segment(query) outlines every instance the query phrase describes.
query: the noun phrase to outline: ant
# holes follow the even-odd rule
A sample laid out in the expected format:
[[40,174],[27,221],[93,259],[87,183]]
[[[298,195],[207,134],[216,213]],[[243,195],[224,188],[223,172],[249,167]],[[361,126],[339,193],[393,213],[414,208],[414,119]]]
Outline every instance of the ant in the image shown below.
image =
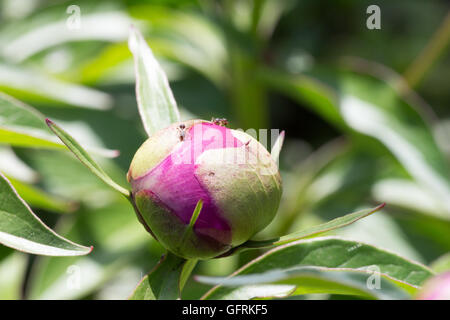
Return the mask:
[[180,136],[179,135],[180,141],[184,141],[186,133],[185,128],[186,128],[185,124],[180,124],[177,129],[179,130]]
[[216,125],[223,126],[224,126],[224,127],[228,125],[228,120],[224,118],[212,118],[211,122]]

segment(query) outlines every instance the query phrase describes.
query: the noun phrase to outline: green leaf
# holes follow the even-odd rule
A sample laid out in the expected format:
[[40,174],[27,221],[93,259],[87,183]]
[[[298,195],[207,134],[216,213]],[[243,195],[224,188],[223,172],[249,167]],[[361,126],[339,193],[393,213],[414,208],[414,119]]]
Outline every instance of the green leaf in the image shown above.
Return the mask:
[[[0,92],[0,144],[8,144],[13,146],[46,149],[52,149],[65,150],[64,145],[51,134],[45,124],[45,117],[39,112],[30,106],[23,103],[7,95]],[[117,151],[100,148],[89,148],[92,152],[107,157],[113,157],[117,156]]]
[[[25,254],[18,252],[12,252],[2,259],[2,254],[0,254],[0,300],[18,300],[22,298],[22,288],[26,273],[27,261],[27,257]],[[0,249],[1,252],[5,249],[12,251],[11,249],[4,247]]]
[[[395,254],[361,242],[351,241],[335,237],[324,237],[314,239],[302,240],[277,247],[248,263],[230,276],[257,274],[277,269],[286,269],[304,266],[324,267],[333,270],[339,270],[343,269],[347,271],[362,270],[376,267],[383,276],[390,279],[398,285],[412,294],[433,272],[425,266],[399,256]],[[220,299],[224,297],[232,296],[234,291],[239,289],[218,285],[205,294],[203,299]]]
[[[50,19],[49,15],[51,10],[44,10],[34,15],[33,19],[21,20],[17,22],[15,30],[7,29],[0,34],[0,40],[5,44],[0,52],[1,55],[7,59],[16,63],[21,62],[40,52],[56,46],[75,41],[93,41],[118,42],[126,40],[128,26],[133,22],[126,13],[99,5],[95,5],[92,7],[83,6],[82,11],[82,17],[83,21],[80,29],[74,33],[67,29],[67,18],[61,15],[67,8],[63,5],[52,8],[54,16]],[[30,41],[30,39],[35,39],[35,41]]]
[[[228,58],[225,35],[222,28],[203,15],[197,13],[192,11],[180,10],[176,10],[158,5],[146,4],[140,5],[131,6],[129,11],[132,16],[140,20],[148,20],[151,24],[151,29],[149,33],[150,45],[152,50],[156,55],[165,57],[170,60],[175,61],[199,72],[212,81],[219,87],[223,87],[228,80],[229,80],[225,66]],[[160,37],[161,32],[168,36]]]
[[336,233],[336,235],[350,240],[359,241],[372,244],[380,248],[385,248],[395,252],[400,255],[411,260],[422,263],[426,261],[418,249],[417,243],[408,239],[408,235],[398,222],[398,220],[394,219],[395,215],[389,213],[388,209],[383,211],[368,217],[355,224],[353,224],[345,228],[339,229]]
[[196,222],[201,212],[203,205],[203,201],[201,198],[197,203],[192,215],[190,221],[188,228],[192,230],[193,229]]
[[25,201],[32,206],[38,208],[60,213],[66,213],[70,212],[74,210],[76,206],[73,202],[66,201],[57,197],[50,195],[43,191],[31,185],[25,184],[18,180],[8,177],[12,185]]
[[230,287],[240,287],[240,291],[221,297],[223,299],[241,299],[251,297],[245,288],[250,288],[253,292],[252,298],[260,297],[259,294],[263,294],[258,286],[260,285],[275,284],[291,286],[296,288],[287,293],[291,295],[314,294],[320,293],[350,295],[359,296],[370,299],[405,299],[410,297],[408,293],[403,289],[396,286],[394,281],[384,275],[380,275],[375,272],[366,270],[334,269],[319,267],[308,267],[298,267],[283,269],[275,269],[267,272],[247,275],[235,276],[231,278],[197,276],[196,280],[202,283]]
[[[82,163],[70,152],[56,152],[48,150],[38,150],[31,152],[26,149],[17,149],[18,156],[26,163],[36,170],[42,178],[39,184],[48,193],[62,199],[66,199],[71,202],[76,203],[80,203],[82,207],[86,206],[99,209],[113,202],[118,198],[126,198],[106,184],[95,175]],[[124,185],[126,181],[126,173],[113,162],[102,158],[102,168],[116,181]],[[100,198],[103,201],[99,202]]]
[[189,259],[191,260],[187,260],[183,267],[180,277],[179,283],[180,291],[182,291],[189,277],[197,264],[198,260],[194,259]]
[[117,191],[123,194],[124,196],[129,197],[129,191],[125,189],[116,183],[110,178],[81,146],[66,132],[50,120],[46,119],[47,124],[50,128],[61,140],[65,144],[83,164],[105,183]]
[[48,131],[48,129],[45,125],[43,115],[32,108],[11,97],[0,92],[0,143],[5,143],[16,146],[24,147],[64,149],[64,146],[57,141]]
[[42,102],[59,107],[64,106],[76,106],[89,109],[104,110],[111,108],[113,102],[111,96],[108,94],[88,87],[59,80],[53,77],[36,72],[36,71],[3,64],[0,63],[0,90],[15,96],[20,95],[22,99],[29,101]]
[[193,230],[195,224],[199,216],[203,206],[203,201],[201,198],[197,203],[190,220],[190,222],[184,233],[182,239],[184,240],[181,242],[185,241],[186,237],[188,237]]
[[172,123],[180,121],[180,115],[166,76],[144,39],[137,29],[132,27],[130,31],[129,44],[130,50],[133,54],[135,62],[136,82],[136,93],[139,111],[146,132],[150,136],[161,129],[167,127]]
[[279,157],[283,144],[285,136],[285,132],[283,130],[277,138],[274,145],[271,150],[271,156],[274,161],[278,163]]
[[430,266],[433,271],[437,273],[441,273],[443,272],[450,271],[450,252],[439,257],[439,258],[432,262]]
[[[183,274],[183,280],[181,277],[185,264],[188,263],[185,259],[179,257],[169,252],[167,252],[161,259],[154,269],[142,279],[130,297],[129,300],[172,300],[180,298],[181,293],[180,284],[185,284],[186,278]],[[191,269],[193,262],[189,262],[188,269]]]
[[[100,207],[91,208],[84,206],[79,209],[76,215],[65,215],[59,220],[55,231],[62,235],[78,242],[84,239],[96,245],[96,250],[87,256],[69,257],[62,259],[55,257],[38,257],[32,267],[25,298],[35,300],[65,300],[82,299],[88,296],[99,298],[96,294],[100,289],[110,290],[110,294],[114,295],[113,292],[120,291],[118,299],[126,299],[133,287],[133,282],[137,283],[141,277],[140,271],[148,268],[148,264],[158,261],[162,251],[161,246],[152,240],[146,231],[137,223],[131,207],[126,199],[114,192],[116,201]],[[120,273],[127,268],[134,268],[134,273],[129,275],[128,285],[124,288],[108,288],[108,283],[118,278]]]
[[447,200],[450,196],[450,171],[447,163],[434,138],[427,119],[432,112],[420,98],[406,86],[399,75],[383,66],[359,59],[348,59],[345,63],[344,69],[326,75],[327,84],[308,75],[292,76],[269,69],[262,69],[258,74],[269,87],[282,92],[298,100],[338,128],[344,131],[352,130],[366,136],[374,138],[384,145],[418,183],[432,191],[446,209],[448,216],[450,212],[450,204]]
[[240,248],[242,250],[249,249],[253,249],[278,246],[281,245],[298,240],[316,235],[339,228],[346,226],[372,214],[381,209],[386,205],[382,204],[372,209],[366,209],[337,218],[325,223],[315,226],[296,232],[280,237],[268,240],[254,241],[250,240],[243,244]]
[[[415,98],[411,96],[401,95],[391,83],[384,79],[388,75],[381,75],[379,79],[359,70],[361,66],[349,66],[352,72],[345,72],[340,75],[340,96],[339,101],[340,111],[347,124],[354,130],[378,140],[391,152],[418,183],[432,191],[441,201],[450,216],[450,171],[446,160],[436,144],[430,127],[423,113],[423,106],[419,104],[413,104]],[[378,68],[369,63],[368,68]]]
[[393,206],[404,208],[409,210],[426,214],[446,221],[450,221],[450,216],[445,208],[446,204],[441,201],[431,189],[424,186],[411,179],[397,178],[391,175],[387,178],[378,180],[374,185],[372,191],[373,197],[377,200],[386,202]]
[[53,256],[69,256],[84,255],[90,253],[92,248],[85,247],[74,243],[60,236],[49,228],[33,213],[29,207],[18,194],[4,175],[0,173],[0,242],[6,246],[28,253]]

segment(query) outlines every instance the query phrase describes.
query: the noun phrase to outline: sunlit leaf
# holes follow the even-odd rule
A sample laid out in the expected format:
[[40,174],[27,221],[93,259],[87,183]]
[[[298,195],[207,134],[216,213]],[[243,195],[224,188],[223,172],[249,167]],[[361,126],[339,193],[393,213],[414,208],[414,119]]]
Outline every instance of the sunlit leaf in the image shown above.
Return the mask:
[[340,229],[335,232],[336,236],[341,236],[348,240],[359,241],[376,246],[381,249],[388,249],[404,257],[417,262],[425,263],[426,261],[418,249],[416,243],[408,238],[408,234],[401,227],[390,212],[395,213],[395,208],[391,208],[390,203],[387,208],[362,220],[358,223],[353,224],[345,228]]
[[59,198],[55,196],[53,196],[34,186],[23,183],[20,181],[9,177],[9,179],[12,185],[25,201],[30,205],[37,208],[43,209],[60,213],[66,213],[75,210],[76,204]]
[[[117,200],[112,203],[93,209],[83,208],[77,211],[77,215],[64,215],[55,229],[58,233],[75,240],[80,241],[89,237],[89,242],[94,244],[96,248],[89,256],[72,257],[61,259],[53,257],[38,257],[33,266],[26,295],[26,299],[80,299],[93,294],[114,278],[127,267],[134,266],[137,270],[138,276],[127,279],[133,283],[128,284],[129,289],[119,299],[126,299],[142,275],[140,275],[148,265],[154,263],[159,258],[161,250],[159,245],[151,242],[151,238],[137,221],[132,209],[127,200],[115,193]],[[144,261],[141,268],[136,262],[139,258]],[[148,255],[149,245],[152,253]],[[89,236],[85,230],[90,230]]]
[[408,88],[401,85],[403,80],[392,71],[380,65],[357,59],[347,59],[344,64],[345,70],[339,77],[339,84],[340,96],[339,101],[341,114],[345,120],[354,130],[372,137],[384,144],[417,182],[421,186],[433,191],[434,195],[438,198],[450,217],[450,169],[433,136],[429,121],[429,115],[430,111],[417,95]]
[[135,59],[136,81],[136,93],[139,111],[145,130],[149,136],[161,129],[166,127],[175,122],[180,121],[179,111],[171,90],[166,76],[144,39],[137,29],[133,27],[130,32],[129,47]]
[[[324,293],[331,294],[338,294],[359,296],[370,299],[406,299],[411,296],[403,289],[395,285],[395,281],[383,275],[379,275],[371,271],[361,270],[355,270],[343,268],[331,268],[305,266],[283,269],[276,269],[262,273],[251,274],[247,275],[238,275],[231,278],[211,277],[197,276],[196,280],[203,283],[231,287],[240,287],[239,291],[221,297],[221,299],[243,299],[248,293],[246,292],[250,287],[252,291],[256,291],[258,285],[282,285],[296,287],[288,294],[295,295]],[[263,294],[264,286],[258,289],[259,294]],[[380,276],[377,283],[374,280],[376,276]]]
[[278,162],[279,156],[280,153],[283,145],[285,134],[285,133],[283,130],[277,138],[274,145],[271,150],[271,156],[274,161]]
[[[420,264],[401,257],[395,254],[364,243],[346,240],[334,237],[326,237],[314,239],[297,241],[273,249],[252,261],[235,272],[230,276],[257,274],[267,272],[276,269],[286,269],[307,266],[323,267],[331,269],[362,270],[375,270],[386,277],[392,279],[394,283],[410,293],[414,293],[418,287],[429,277],[433,274],[431,270]],[[236,288],[225,287],[218,285],[205,294],[204,299],[220,299],[224,297],[231,296]]]
[[0,94],[0,143],[5,143],[18,146],[27,147],[36,147],[62,149],[65,147],[56,140],[51,134],[45,125],[44,116],[37,111],[15,99],[4,94]]
[[379,210],[383,208],[385,204],[383,204],[375,208],[367,209],[346,215],[342,217],[337,218],[331,221],[303,230],[296,232],[277,238],[268,240],[254,241],[249,241],[241,245],[241,250],[250,249],[278,246],[315,235],[332,230],[346,226],[355,222],[374,213]]
[[112,103],[111,97],[107,94],[97,90],[76,84],[61,81],[50,76],[39,73],[35,71],[8,65],[0,64],[0,90],[13,95],[20,94],[21,98],[27,98],[27,100],[40,101],[59,106],[69,105],[93,109],[100,109],[102,110],[110,108]]
[[[205,17],[194,12],[190,12],[179,10],[175,10],[161,6],[149,4],[137,5],[130,8],[131,15],[139,19],[150,21],[152,27],[149,33],[148,41],[152,50],[156,55],[165,57],[169,59],[174,60],[199,72],[211,80],[219,87],[223,87],[228,78],[224,67],[228,57],[225,42],[225,36],[222,29]],[[161,36],[162,33],[167,36]]]
[[376,199],[380,201],[385,201],[393,205],[415,211],[421,212],[446,220],[450,221],[450,215],[446,212],[447,209],[441,198],[436,196],[431,190],[413,180],[396,178],[378,180],[373,187],[373,194]]
[[57,299],[79,299],[99,288],[100,285],[115,275],[128,261],[127,257],[121,256],[117,255],[105,255],[103,260],[89,256],[83,257],[71,257],[64,259],[55,260],[48,257],[39,258],[33,271],[35,272],[34,277],[30,282],[29,291],[27,295],[30,299],[52,300]]
[[[340,102],[341,113],[348,124],[354,129],[364,134],[374,137],[383,143],[419,183],[434,191],[442,199],[450,199],[450,182],[448,167],[433,138],[431,131],[413,108],[400,99],[395,91],[384,83],[376,79],[365,77],[361,75],[352,74],[342,78],[341,84],[343,92]],[[448,212],[450,212],[450,202],[443,200]]]
[[[38,26],[30,29],[26,32],[19,35],[15,35],[15,39],[10,39],[5,44],[0,51],[1,55],[12,61],[18,62],[22,61],[35,54],[50,47],[60,44],[72,41],[92,40],[116,42],[126,40],[128,27],[132,22],[130,18],[123,12],[107,10],[100,12],[86,12],[79,12],[82,21],[76,26],[74,20],[76,12],[72,11],[67,17],[59,20],[46,23],[42,23]],[[3,35],[4,39],[7,36]]]
[[31,210],[27,204],[23,201],[6,178],[0,172],[0,243],[9,247],[25,252],[34,254],[56,256],[69,256],[84,255],[90,253],[92,248],[85,247],[74,243],[58,235],[44,224]]
[[383,144],[398,160],[415,180],[420,184],[434,192],[444,206],[446,211],[450,213],[450,202],[445,199],[450,198],[450,173],[448,165],[434,138],[430,127],[426,120],[427,109],[420,103],[420,99],[413,93],[396,85],[401,82],[400,77],[386,68],[366,61],[354,60],[345,64],[345,69],[327,75],[327,83],[307,75],[291,76],[276,71],[263,69],[260,73],[260,77],[271,87],[288,95],[298,100],[340,129],[346,131],[350,128],[359,133],[374,138]]
[[10,146],[0,146],[0,171],[4,173],[6,176],[13,177],[23,182],[28,183],[34,183],[39,179],[39,174],[32,168],[19,158]]
[[[52,135],[45,124],[45,117],[39,112],[33,108],[7,95],[0,93],[0,143],[8,144],[13,146],[48,149],[52,149],[65,150],[64,146],[57,138]],[[94,153],[107,157],[113,157],[117,156],[116,150],[109,150],[101,148],[88,148]]]
[[[17,300],[22,298],[22,286],[25,279],[25,275],[27,263],[27,258],[25,254],[19,252],[15,252],[8,255],[2,258],[0,254],[0,300]],[[9,248],[3,247],[0,251],[4,250],[10,250]]]

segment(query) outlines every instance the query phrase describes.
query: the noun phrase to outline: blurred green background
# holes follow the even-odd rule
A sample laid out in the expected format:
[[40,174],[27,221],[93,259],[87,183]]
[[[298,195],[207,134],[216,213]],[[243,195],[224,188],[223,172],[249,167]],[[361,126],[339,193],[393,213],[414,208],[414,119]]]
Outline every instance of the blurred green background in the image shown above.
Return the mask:
[[[233,128],[274,128],[286,131],[286,139],[279,161],[285,190],[277,218],[258,237],[277,236],[383,202],[387,203],[385,210],[334,233],[349,238],[369,242],[428,265],[450,250],[450,83],[450,57],[448,47],[450,36],[450,6],[448,1],[404,0],[400,1],[322,0],[238,0],[75,1],[1,0],[0,5],[0,90],[28,104],[61,125],[83,145],[97,150],[97,158],[107,172],[124,185],[129,163],[146,136],[139,118],[135,97],[133,60],[127,45],[129,25],[133,24],[141,30],[168,76],[183,119],[225,117]],[[156,264],[163,250],[142,228],[128,203],[91,174],[67,152],[11,140],[0,130],[0,169],[10,178],[19,193],[45,222],[66,237],[81,244],[94,246],[93,253],[84,257],[62,258],[35,257],[0,246],[0,299],[126,299],[143,275]],[[193,274],[227,275],[259,253],[245,252],[239,255],[199,263]],[[374,3],[381,8],[381,30],[368,30],[366,8]],[[209,287],[189,280],[183,298],[199,298]],[[12,119],[2,118],[0,109],[0,129]],[[120,150],[120,156],[111,159],[112,150]],[[79,281],[73,281],[77,270],[81,271]]]

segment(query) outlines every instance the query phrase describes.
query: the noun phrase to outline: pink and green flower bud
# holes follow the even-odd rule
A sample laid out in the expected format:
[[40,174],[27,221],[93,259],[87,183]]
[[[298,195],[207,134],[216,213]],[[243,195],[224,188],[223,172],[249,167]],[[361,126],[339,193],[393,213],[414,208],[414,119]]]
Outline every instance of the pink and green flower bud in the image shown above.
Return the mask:
[[[266,148],[251,136],[241,131],[234,130],[202,120],[192,120],[174,124],[158,132],[147,140],[135,154],[128,173],[128,179],[132,187],[132,193],[141,221],[163,246],[181,257],[206,259],[218,256],[243,243],[267,226],[275,216],[281,197],[281,180],[277,165],[273,160]],[[192,229],[188,228],[193,212],[199,200],[203,201],[202,209]]]
[[424,285],[417,295],[416,299],[423,300],[450,300],[450,272],[445,272],[434,277],[428,280]]

